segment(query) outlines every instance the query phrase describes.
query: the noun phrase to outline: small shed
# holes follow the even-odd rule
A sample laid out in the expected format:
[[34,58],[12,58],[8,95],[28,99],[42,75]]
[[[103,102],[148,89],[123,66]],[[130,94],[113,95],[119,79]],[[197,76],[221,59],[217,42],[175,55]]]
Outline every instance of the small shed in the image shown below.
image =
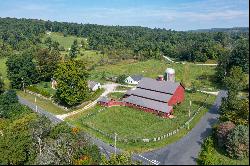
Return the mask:
[[101,88],[101,84],[98,82],[92,81],[88,81],[88,87],[91,91],[95,91]]

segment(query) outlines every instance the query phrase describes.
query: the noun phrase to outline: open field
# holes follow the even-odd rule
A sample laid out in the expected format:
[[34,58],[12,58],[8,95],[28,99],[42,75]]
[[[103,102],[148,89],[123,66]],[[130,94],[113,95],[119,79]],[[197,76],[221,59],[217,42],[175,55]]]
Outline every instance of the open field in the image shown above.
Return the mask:
[[81,40],[86,40],[85,38],[79,37],[69,35],[68,34],[65,38],[62,33],[52,32],[49,34],[51,35],[45,34],[44,39],[48,37],[52,37],[50,38],[54,41],[56,41],[62,46],[66,49],[70,48],[73,43],[73,42],[76,38],[79,44]]
[[[98,81],[102,80],[103,75],[108,76],[117,76],[123,74],[127,75],[140,74],[146,77],[156,78],[158,75],[162,75],[166,69],[166,68],[170,67],[174,69],[175,69],[176,77],[176,81],[181,81],[186,85],[184,86],[189,87],[193,84],[192,83],[198,87],[206,89],[212,88],[209,90],[213,90],[218,88],[214,85],[213,80],[213,76],[215,73],[215,67],[211,66],[197,66],[191,63],[184,64],[166,63],[166,61],[154,60],[153,59],[147,61],[141,62],[129,60],[120,62],[120,63],[113,65],[108,65],[96,67],[96,69],[91,71],[91,75],[92,79],[94,79]],[[200,80],[198,80],[199,78],[200,76]]]
[[[187,92],[185,102],[175,108],[174,113],[175,118],[171,119],[164,119],[155,115],[138,110],[127,107],[113,107],[107,108],[100,112],[97,112],[103,107],[97,106],[83,113],[71,117],[66,120],[69,122],[109,143],[113,143],[113,140],[93,130],[93,128],[100,130],[105,133],[112,135],[116,132],[118,135],[119,139],[138,139],[149,138],[151,139],[165,134],[174,130],[181,125],[183,125],[189,118],[187,109],[189,104],[189,100],[192,100],[191,115],[200,107],[207,96],[201,93],[196,93],[192,94]],[[134,143],[125,143],[119,142],[118,146],[128,151],[141,151],[148,150],[154,148],[160,147],[175,140],[172,137],[179,138],[183,136],[187,132],[185,128],[183,131],[167,139],[157,142],[144,143],[140,142]],[[194,127],[195,125],[212,104],[216,98],[214,96],[210,96],[207,102],[205,107],[194,119],[190,125],[190,128]],[[85,116],[88,114],[94,114],[91,116]]]

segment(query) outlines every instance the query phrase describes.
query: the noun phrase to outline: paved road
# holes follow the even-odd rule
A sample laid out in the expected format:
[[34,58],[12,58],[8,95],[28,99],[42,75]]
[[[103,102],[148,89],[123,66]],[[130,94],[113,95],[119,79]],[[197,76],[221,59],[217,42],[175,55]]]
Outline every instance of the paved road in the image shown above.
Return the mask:
[[215,102],[210,110],[205,115],[200,121],[187,135],[177,142],[169,145],[163,148],[142,154],[144,156],[148,158],[149,159],[153,159],[158,161],[163,165],[195,165],[198,154],[201,148],[201,143],[202,143],[204,138],[205,138],[210,134],[212,126],[218,119],[218,109],[221,103],[221,99],[226,96],[226,92],[224,91],[220,91]]

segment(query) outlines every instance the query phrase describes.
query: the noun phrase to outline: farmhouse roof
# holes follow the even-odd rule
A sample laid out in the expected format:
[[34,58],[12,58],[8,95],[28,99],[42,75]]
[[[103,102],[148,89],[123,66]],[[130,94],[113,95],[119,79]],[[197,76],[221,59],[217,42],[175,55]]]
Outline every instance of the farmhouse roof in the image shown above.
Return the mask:
[[172,106],[169,106],[165,103],[160,102],[144,98],[136,96],[131,95],[131,96],[128,97],[123,99],[123,101],[129,103],[137,105],[148,108],[159,111],[166,113],[168,113],[172,110]]
[[173,94],[178,87],[180,84],[181,86],[181,84],[177,82],[167,81],[158,81],[150,78],[146,78],[144,77],[139,83],[137,86],[137,88],[145,89],[154,91],[163,93],[172,94]]
[[133,75],[131,76],[130,76],[133,80],[138,82],[139,81],[144,77],[141,75]]
[[93,89],[95,85],[99,84],[100,83],[93,81],[88,81],[88,87],[92,89],[92,87]]
[[169,94],[158,92],[148,90],[137,88],[134,90],[129,90],[125,93],[128,95],[132,95],[146,98],[162,102],[166,102],[165,103],[169,101],[172,96],[173,95]]

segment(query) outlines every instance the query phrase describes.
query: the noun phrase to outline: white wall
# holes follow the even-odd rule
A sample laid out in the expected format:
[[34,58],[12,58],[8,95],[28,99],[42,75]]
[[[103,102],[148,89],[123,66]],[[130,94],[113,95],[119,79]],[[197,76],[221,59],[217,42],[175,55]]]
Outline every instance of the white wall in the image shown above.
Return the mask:
[[131,84],[135,85],[139,83],[138,82],[133,80],[130,76],[126,78],[125,81],[127,84]]

